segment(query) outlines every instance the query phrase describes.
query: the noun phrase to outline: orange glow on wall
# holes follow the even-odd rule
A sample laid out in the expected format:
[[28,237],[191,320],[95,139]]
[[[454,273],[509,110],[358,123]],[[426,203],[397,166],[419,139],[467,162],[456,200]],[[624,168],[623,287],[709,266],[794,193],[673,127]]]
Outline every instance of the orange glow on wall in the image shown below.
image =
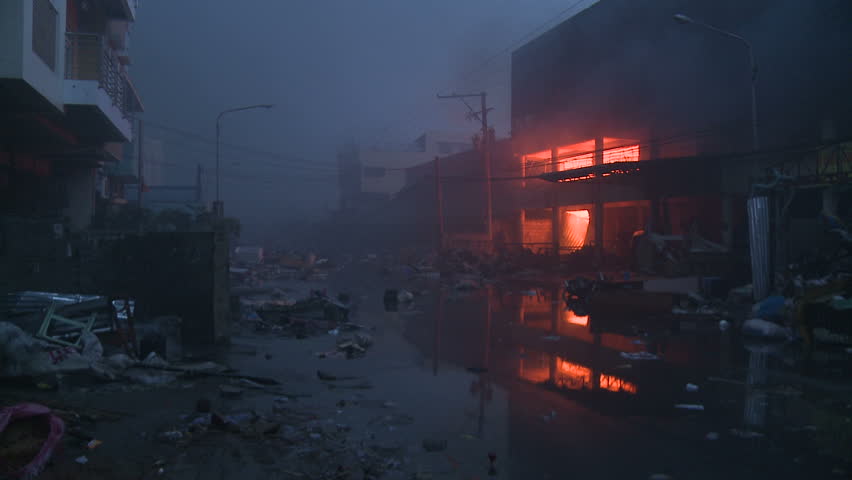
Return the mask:
[[536,176],[548,172],[551,161],[551,150],[544,150],[538,152],[527,154],[522,156],[523,176]]
[[560,242],[563,247],[574,249],[578,249],[584,246],[590,222],[590,214],[589,210],[573,210],[564,212],[563,222]]
[[[565,171],[594,166],[595,162],[596,140],[589,140],[582,142],[556,147],[556,158],[554,162],[551,150],[544,150],[522,156],[524,176],[535,176],[545,173],[557,171]],[[631,140],[605,137],[603,141],[604,148],[602,154],[602,160],[603,164],[622,162],[638,162],[640,158],[640,148],[639,144],[613,147],[612,145],[623,145]]]
[[639,145],[631,145],[633,146],[628,146],[604,150],[603,155],[603,163],[606,164],[618,162],[635,162],[639,161],[640,155]]

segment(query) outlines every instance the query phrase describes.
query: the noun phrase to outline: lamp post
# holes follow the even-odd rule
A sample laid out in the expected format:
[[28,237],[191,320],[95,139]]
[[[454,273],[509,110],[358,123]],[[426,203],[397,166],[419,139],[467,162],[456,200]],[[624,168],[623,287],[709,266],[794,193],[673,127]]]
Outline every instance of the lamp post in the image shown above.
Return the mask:
[[214,204],[214,212],[220,217],[223,212],[220,196],[220,123],[223,116],[230,113],[254,109],[271,109],[275,105],[269,104],[259,104],[228,109],[223,111],[218,114],[216,122],[216,200]]
[[756,90],[757,68],[751,43],[741,36],[714,26],[695,20],[688,16],[683,14],[675,14],[672,19],[681,24],[691,24],[698,25],[718,33],[738,40],[745,44],[749,57],[751,73],[751,107],[752,139],[752,149],[755,151],[759,150],[759,142],[757,122],[757,107]]

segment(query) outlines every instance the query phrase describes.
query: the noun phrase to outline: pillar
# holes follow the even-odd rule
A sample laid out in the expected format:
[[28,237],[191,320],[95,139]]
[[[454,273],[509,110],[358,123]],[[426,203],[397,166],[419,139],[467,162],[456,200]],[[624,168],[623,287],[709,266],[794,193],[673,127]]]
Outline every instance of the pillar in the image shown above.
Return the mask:
[[[597,177],[595,180],[594,219],[595,243],[595,254],[598,265],[602,263],[604,255],[604,207],[602,185],[602,177]],[[594,166],[603,165],[603,154],[604,144],[602,136],[595,139]]]

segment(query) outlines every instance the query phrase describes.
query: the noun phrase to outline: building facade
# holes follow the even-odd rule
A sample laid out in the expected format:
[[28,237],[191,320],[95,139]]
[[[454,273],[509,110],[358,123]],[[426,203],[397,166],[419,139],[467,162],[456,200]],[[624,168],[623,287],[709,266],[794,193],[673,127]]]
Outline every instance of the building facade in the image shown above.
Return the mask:
[[136,0],[89,1],[85,0],[9,0],[0,5],[0,159],[0,210],[4,216],[50,217],[74,230],[87,228],[103,200],[109,197],[109,172],[102,167],[118,165],[125,160],[125,144],[132,141],[134,133],[132,115],[142,109],[141,103],[128,74],[130,29],[136,14]]
[[[742,249],[748,242],[745,205],[756,184],[767,182],[777,165],[817,155],[821,146],[838,144],[852,137],[850,67],[837,56],[852,43],[852,34],[841,19],[851,15],[849,2],[754,1],[746,3],[731,1],[664,0],[650,5],[624,0],[603,0],[516,50],[512,56],[512,135],[516,174],[529,178],[518,191],[515,220],[524,243],[534,245],[550,244],[555,252],[593,244],[600,254],[630,255],[635,233],[646,231],[685,239],[694,233],[724,249]],[[736,35],[721,34],[706,24]],[[752,85],[756,115],[752,116]],[[675,22],[678,13],[688,21]],[[750,53],[757,68],[751,68]]]

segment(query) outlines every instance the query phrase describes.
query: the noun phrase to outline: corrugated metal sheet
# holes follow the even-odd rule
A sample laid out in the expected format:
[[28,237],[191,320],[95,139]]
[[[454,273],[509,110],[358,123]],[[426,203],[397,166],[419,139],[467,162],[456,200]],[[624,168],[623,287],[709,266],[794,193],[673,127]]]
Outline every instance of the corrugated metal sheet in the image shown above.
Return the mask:
[[749,232],[749,242],[751,261],[753,292],[755,301],[765,298],[770,292],[770,273],[769,269],[770,263],[769,200],[766,196],[748,198],[747,205]]

